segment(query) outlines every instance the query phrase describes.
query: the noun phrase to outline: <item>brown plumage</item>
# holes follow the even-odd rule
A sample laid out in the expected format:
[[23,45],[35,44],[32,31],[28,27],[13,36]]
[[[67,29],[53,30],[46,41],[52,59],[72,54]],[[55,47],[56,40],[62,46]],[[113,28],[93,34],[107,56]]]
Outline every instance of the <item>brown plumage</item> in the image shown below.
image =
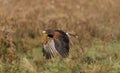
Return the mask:
[[46,34],[46,35],[43,45],[43,57],[44,55],[46,59],[49,59],[56,56],[58,54],[65,58],[66,57],[69,55],[69,39],[66,33],[61,30],[47,30],[42,32]]

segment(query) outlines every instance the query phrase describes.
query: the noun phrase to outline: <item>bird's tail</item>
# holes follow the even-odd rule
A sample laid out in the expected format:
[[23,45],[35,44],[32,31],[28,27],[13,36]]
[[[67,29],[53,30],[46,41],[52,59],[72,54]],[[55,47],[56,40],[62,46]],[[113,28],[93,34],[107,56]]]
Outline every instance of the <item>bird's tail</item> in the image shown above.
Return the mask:
[[73,36],[72,37],[78,38],[78,35],[70,33],[65,33],[69,36]]

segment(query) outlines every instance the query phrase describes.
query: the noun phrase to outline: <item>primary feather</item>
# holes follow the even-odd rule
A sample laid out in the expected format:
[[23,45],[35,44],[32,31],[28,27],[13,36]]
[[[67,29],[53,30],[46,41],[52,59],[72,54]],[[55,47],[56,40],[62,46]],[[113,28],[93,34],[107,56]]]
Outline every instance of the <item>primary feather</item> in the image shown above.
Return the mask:
[[43,55],[47,58],[45,59],[49,59],[56,56],[58,54],[59,54],[63,57],[67,57],[69,54],[69,39],[65,32],[64,32],[61,30],[47,30],[46,32],[47,36],[46,37],[50,38],[46,40],[48,41],[43,45]]

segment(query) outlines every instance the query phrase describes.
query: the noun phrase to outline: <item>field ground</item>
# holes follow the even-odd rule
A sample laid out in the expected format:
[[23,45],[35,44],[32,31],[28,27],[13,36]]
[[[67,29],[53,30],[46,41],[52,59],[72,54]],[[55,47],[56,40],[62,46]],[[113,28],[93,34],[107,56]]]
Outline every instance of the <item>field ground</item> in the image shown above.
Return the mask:
[[[53,61],[54,62],[50,61],[49,63],[49,61],[46,63],[47,67],[47,69],[45,65],[43,67],[45,66],[45,69],[42,68],[41,72],[42,71],[44,73],[62,73],[60,72],[65,73],[119,73],[120,71],[120,52],[119,54],[120,50],[120,42],[116,43],[107,45],[94,45],[85,52],[83,56],[80,56],[78,53],[78,57],[75,58],[77,59],[72,58],[68,58],[65,60],[62,59],[61,61],[61,59]],[[74,54],[78,52],[74,52],[73,54],[72,52],[72,57],[76,56]],[[75,51],[74,47],[72,50],[73,51]]]
[[[21,59],[14,63],[13,64],[5,63],[0,62],[1,65],[0,68],[1,73],[62,73],[60,72],[65,73],[119,73],[120,71],[120,42],[118,42],[116,43],[104,45],[99,44],[95,45],[91,46],[93,47],[88,48],[88,49],[81,57],[79,54],[77,55],[74,54],[79,52],[75,51],[76,50],[75,48],[71,48],[71,52],[69,53],[72,55],[65,59],[60,58],[49,60],[45,60],[42,55],[40,47],[34,49],[32,53],[32,55],[21,55],[21,53],[18,53],[18,55]],[[4,67],[6,68],[3,68]],[[10,70],[7,70],[8,69]]]

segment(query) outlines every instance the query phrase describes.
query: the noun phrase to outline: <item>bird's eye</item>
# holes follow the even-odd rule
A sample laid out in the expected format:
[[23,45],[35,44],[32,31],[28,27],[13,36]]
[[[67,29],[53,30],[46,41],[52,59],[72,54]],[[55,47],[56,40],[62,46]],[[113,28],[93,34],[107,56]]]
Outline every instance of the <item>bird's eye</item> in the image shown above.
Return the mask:
[[52,34],[48,34],[48,37],[53,38],[53,35]]

